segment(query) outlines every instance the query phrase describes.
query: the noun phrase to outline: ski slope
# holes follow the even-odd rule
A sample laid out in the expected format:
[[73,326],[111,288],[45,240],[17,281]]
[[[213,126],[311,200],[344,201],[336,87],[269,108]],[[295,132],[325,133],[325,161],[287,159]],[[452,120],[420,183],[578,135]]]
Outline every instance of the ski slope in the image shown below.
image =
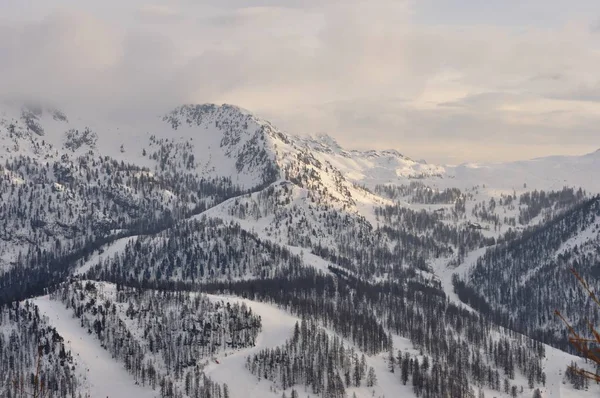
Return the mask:
[[128,374],[123,365],[112,358],[108,351],[104,350],[97,339],[80,326],[78,319],[74,318],[71,311],[58,301],[50,300],[48,296],[34,298],[33,303],[37,305],[41,313],[49,317],[49,322],[65,340],[66,349],[70,349],[75,359],[79,362],[81,369],[85,369],[85,374],[80,375],[89,392],[90,397],[129,398],[137,397],[142,398],[155,398],[159,396],[158,392],[135,384],[133,377]]
[[246,303],[254,313],[260,315],[262,323],[262,330],[254,347],[238,351],[227,356],[222,356],[217,359],[219,363],[211,362],[205,369],[206,374],[214,380],[221,383],[227,383],[232,397],[281,397],[281,392],[275,394],[272,390],[272,382],[264,380],[260,381],[245,368],[246,357],[265,348],[272,348],[283,344],[291,335],[295,324],[299,319],[270,305],[232,297],[208,295],[213,301],[224,301],[232,303]]
[[[65,340],[67,348],[70,349],[84,373],[80,375],[88,392],[90,397],[129,398],[133,397],[148,398],[159,397],[159,392],[135,384],[133,377],[128,374],[123,365],[112,358],[109,353],[102,348],[99,341],[80,326],[79,322],[61,302],[52,300],[47,295],[33,300],[43,314],[49,318],[49,322]],[[235,297],[212,295],[208,295],[211,300],[245,304],[261,317],[263,328],[254,347],[219,355],[210,360],[204,370],[207,375],[216,382],[228,384],[231,398],[280,398],[284,392],[268,380],[260,380],[245,368],[245,362],[247,357],[261,350],[282,345],[291,337],[294,326],[300,319],[272,305]],[[545,388],[541,389],[543,398],[570,398],[599,396],[600,386],[591,384],[589,391],[576,391],[568,384],[563,383],[563,377],[567,364],[574,360],[581,367],[586,366],[584,360],[565,353],[559,350],[546,346],[547,356],[544,367],[548,380]],[[381,397],[415,397],[410,384],[402,385],[398,372],[392,373],[388,371],[387,352],[378,355],[367,357],[367,364],[375,369],[378,381],[377,386],[371,387],[347,388],[349,398],[356,394],[356,398]],[[409,340],[398,336],[394,336],[394,347],[417,357],[419,353]],[[295,386],[301,397],[318,398],[313,394],[304,390],[304,386]],[[508,395],[494,391],[484,390],[487,397],[508,397]],[[517,375],[517,384],[526,386],[527,382],[522,375]],[[526,387],[521,397],[529,397],[533,392]],[[360,356],[360,350],[345,340],[346,347],[354,347]],[[288,388],[285,395],[290,396],[292,390]],[[332,330],[327,331],[333,336]]]

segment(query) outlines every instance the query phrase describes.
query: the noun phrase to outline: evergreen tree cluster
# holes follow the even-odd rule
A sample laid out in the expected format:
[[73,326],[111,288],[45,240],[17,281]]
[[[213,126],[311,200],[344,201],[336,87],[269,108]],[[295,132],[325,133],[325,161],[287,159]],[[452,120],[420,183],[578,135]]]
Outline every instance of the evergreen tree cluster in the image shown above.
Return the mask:
[[589,386],[589,382],[588,378],[577,372],[578,366],[573,360],[570,365],[566,369],[564,376],[565,381],[571,384],[575,390],[588,390]]
[[80,321],[81,326],[96,336],[102,345],[115,358],[122,363],[138,384],[147,385],[160,392],[161,397],[224,397],[224,387],[213,382],[203,373],[203,369],[213,356],[219,353],[253,346],[261,328],[261,320],[244,304],[239,305],[212,301],[203,295],[186,292],[172,292],[135,289],[102,283],[74,281],[62,285],[52,294],[52,298],[62,301]]
[[164,233],[153,236],[140,237],[130,243],[120,252],[113,257],[106,259],[90,270],[89,277],[125,282],[131,280],[145,281],[158,280],[173,280],[193,283],[221,279],[266,278],[281,274],[283,268],[292,273],[304,265],[301,258],[282,246],[260,239],[254,234],[243,229],[236,223],[226,223],[219,219],[203,217],[199,220],[188,221],[179,223]]
[[3,217],[0,229],[3,242],[24,243],[20,254],[27,254],[27,248],[59,252],[70,249],[74,244],[107,236],[114,230],[129,230],[140,233],[149,225],[162,222],[165,217],[182,218],[204,210],[210,205],[241,193],[239,189],[233,187],[230,180],[224,179],[207,180],[189,174],[179,175],[156,175],[149,170],[114,160],[108,157],[96,157],[90,153],[77,157],[64,154],[58,159],[44,163],[35,158],[20,156],[8,159],[0,168],[0,200]]
[[0,396],[7,398],[16,398],[43,392],[45,397],[52,398],[61,398],[81,396],[87,396],[85,390],[77,376],[78,366],[70,351],[66,349],[64,340],[55,329],[49,326],[47,320],[39,314],[38,307],[28,301],[22,303],[16,302],[10,305],[0,306]]
[[[264,230],[267,236],[281,243],[310,249],[316,254],[353,272],[369,276],[374,272],[375,262],[372,256],[380,247],[385,247],[385,243],[379,243],[377,237],[373,233],[373,228],[364,217],[350,212],[340,211],[340,207],[347,206],[342,199],[338,199],[324,187],[319,178],[312,180],[317,186],[309,191],[288,182],[275,184],[258,193],[239,197],[225,206],[228,215],[244,220],[270,219]],[[298,202],[295,198],[306,195],[306,201]]]
[[548,221],[552,216],[563,210],[568,209],[582,202],[586,197],[586,193],[580,188],[577,190],[569,187],[565,187],[559,191],[553,191],[535,190],[531,192],[527,192],[520,195],[519,200],[519,214],[518,219],[520,224],[527,225],[533,219],[544,212]]
[[485,237],[478,229],[465,228],[458,224],[448,224],[444,215],[438,212],[429,212],[424,210],[416,211],[398,204],[375,208],[375,214],[384,225],[382,229],[392,242],[396,243],[395,254],[403,258],[403,253],[412,251],[413,255],[406,258],[406,262],[411,265],[426,264],[429,260],[443,256],[450,256],[456,253],[461,259],[468,252],[481,247],[489,246],[495,244],[495,239]]
[[346,388],[364,385],[371,387],[376,384],[376,376],[373,368],[368,369],[364,353],[360,357],[353,348],[348,347],[337,337],[332,337],[324,330],[318,327],[317,322],[302,320],[301,324],[296,322],[292,337],[282,346],[271,349],[262,350],[256,354],[247,357],[246,368],[260,379],[268,379],[284,390],[297,386],[304,386],[312,393],[325,398],[346,398]]
[[79,156],[64,154],[59,158],[51,157],[44,164],[37,158],[18,156],[9,159],[0,168],[0,252],[0,302],[29,297],[43,293],[43,289],[64,280],[78,260],[86,257],[101,246],[123,237],[156,233],[174,225],[176,221],[204,211],[210,206],[242,193],[228,178],[205,179],[191,173],[171,174],[167,173],[156,174],[147,169],[116,161],[108,157],[96,157],[91,152]]
[[[354,274],[369,278],[391,275],[397,278],[408,278],[414,276],[414,269],[429,270],[428,262],[432,259],[455,253],[465,253],[470,250],[495,243],[494,238],[485,238],[480,231],[450,226],[444,221],[444,217],[436,213],[416,212],[397,205],[376,209],[376,215],[383,225],[376,229],[363,217],[348,211],[340,211],[339,203],[331,200],[326,194],[317,190],[304,191],[293,184],[282,182],[257,193],[239,197],[224,206],[229,216],[254,221],[268,218],[269,222],[264,228],[264,233],[271,239],[282,243],[309,249],[316,255]],[[307,201],[299,203],[295,198],[305,194]]]
[[[231,293],[257,300],[270,302],[281,306],[299,317],[316,321],[350,341],[362,351],[370,355],[390,351],[389,331],[409,339],[416,348],[428,356],[427,366],[429,372],[419,372],[413,385],[418,393],[430,397],[438,397],[447,392],[457,397],[468,397],[477,388],[485,386],[503,392],[505,384],[517,387],[515,379],[518,372],[529,381],[526,387],[532,388],[546,382],[541,361],[545,358],[545,352],[542,344],[522,335],[495,326],[484,319],[447,301],[443,293],[425,285],[414,282],[405,284],[396,282],[368,283],[338,271],[337,277],[316,272],[306,268],[302,276],[264,280],[214,283],[202,286],[205,291]],[[402,368],[401,363],[397,361],[395,369]],[[423,364],[416,365],[413,358],[412,369]],[[402,370],[398,376],[402,382]]]
[[[522,332],[565,350],[569,349],[565,328],[553,312],[558,309],[563,314],[573,314],[570,321],[574,327],[586,327],[585,318],[596,324],[600,318],[596,307],[591,305],[584,292],[579,289],[578,281],[570,276],[567,270],[574,267],[583,278],[589,281],[593,288],[597,287],[597,277],[600,273],[600,253],[598,249],[600,241],[600,227],[597,220],[600,215],[600,196],[587,200],[543,224],[526,229],[518,237],[489,248],[483,256],[478,259],[466,281],[455,280],[455,288],[461,300],[470,304],[498,323]],[[588,239],[579,239],[582,234]]]
[[459,188],[447,188],[442,190],[434,189],[419,181],[413,181],[407,185],[376,185],[374,191],[377,194],[395,201],[404,200],[416,204],[454,204],[458,201],[466,198]]

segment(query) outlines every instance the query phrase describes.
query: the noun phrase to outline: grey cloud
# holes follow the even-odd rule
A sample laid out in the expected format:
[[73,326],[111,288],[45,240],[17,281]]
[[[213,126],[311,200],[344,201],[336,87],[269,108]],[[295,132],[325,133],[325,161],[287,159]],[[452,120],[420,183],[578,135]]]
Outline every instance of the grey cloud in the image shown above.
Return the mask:
[[144,4],[137,11],[139,19],[143,22],[152,23],[170,23],[180,21],[184,18],[183,17],[182,12],[180,8],[162,4]]
[[547,80],[554,81],[564,80],[566,76],[562,73],[547,73],[545,74],[537,74],[531,77],[530,80],[533,81],[543,81]]
[[595,84],[576,87],[572,89],[557,93],[548,95],[549,97],[558,99],[588,102],[600,102],[600,82]]
[[[443,108],[419,109],[405,101],[390,99],[368,101],[362,100],[331,103],[324,106],[301,108],[301,118],[284,114],[284,120],[296,126],[309,126],[314,132],[321,128],[336,137],[343,146],[365,149],[372,148],[384,149],[395,148],[415,159],[427,152],[427,160],[437,162],[487,161],[514,160],[533,157],[551,153],[587,153],[597,147],[597,127],[600,123],[600,116],[582,117],[569,111],[555,112],[541,112],[533,117],[533,122],[526,124],[514,122],[505,111],[467,108]],[[554,122],[555,117],[567,117],[573,122],[568,130]]]
[[487,109],[497,107],[510,102],[517,102],[522,100],[526,96],[501,92],[487,92],[467,96],[453,101],[441,103],[438,106],[447,107],[478,109]]
[[5,28],[10,32],[0,38],[0,53],[5,55],[4,69],[0,77],[0,89],[5,96],[17,96],[52,102],[68,107],[86,107],[95,111],[129,113],[133,119],[141,113],[164,113],[166,109],[190,98],[191,93],[188,81],[180,73],[186,72],[185,63],[171,40],[160,33],[136,32],[121,34],[102,21],[86,14],[67,12],[59,12],[50,15],[41,22],[22,27]]
[[[248,108],[276,122],[282,129],[297,133],[327,131],[349,147],[370,145],[422,151],[409,153],[416,158],[442,158],[440,141],[484,146],[486,142],[505,147],[520,142],[530,148],[541,140],[559,144],[574,140],[590,143],[599,120],[595,107],[561,109],[561,101],[597,100],[599,55],[589,49],[593,40],[588,32],[567,26],[557,32],[534,29],[518,33],[509,28],[489,26],[431,26],[413,23],[410,3],[389,0],[305,2],[252,1],[196,2],[181,0],[145,2],[138,0],[129,4],[130,12],[113,19],[104,14],[63,10],[35,23],[0,25],[1,92],[10,95],[24,95],[64,104],[65,108],[82,106],[122,118],[161,114],[182,102],[229,102]],[[514,156],[515,150],[507,151],[466,151],[464,160],[493,156]]]

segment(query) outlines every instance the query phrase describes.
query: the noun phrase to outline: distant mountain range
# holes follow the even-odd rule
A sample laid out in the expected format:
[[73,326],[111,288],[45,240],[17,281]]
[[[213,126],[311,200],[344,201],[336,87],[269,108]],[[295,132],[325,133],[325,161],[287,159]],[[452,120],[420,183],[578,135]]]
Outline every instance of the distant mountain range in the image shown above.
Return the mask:
[[[562,385],[567,362],[581,360],[539,342],[568,350],[565,330],[552,314],[559,307],[578,328],[589,318],[596,324],[599,317],[566,269],[574,266],[596,288],[600,287],[600,205],[600,151],[581,156],[556,156],[516,162],[488,164],[436,165],[414,160],[395,150],[348,151],[327,135],[304,137],[287,134],[247,111],[231,105],[183,105],[161,116],[130,125],[81,119],[76,115],[43,106],[0,105],[0,300],[4,305],[0,325],[0,342],[11,340],[11,330],[37,330],[47,343],[43,370],[56,379],[56,397],[64,388],[96,396],[121,393],[99,387],[98,378],[81,372],[80,366],[102,367],[94,358],[73,358],[66,354],[68,344],[49,333],[79,336],[78,323],[89,332],[84,352],[105,349],[112,354],[102,360],[124,363],[122,379],[139,386],[122,390],[149,396],[244,396],[293,396],[446,396],[531,396],[538,387],[547,397],[585,387],[574,375]],[[0,368],[0,382],[32,373],[38,344],[23,341],[21,351],[0,344],[0,359],[22,355],[17,367]],[[256,320],[248,308],[265,317],[286,314],[285,331],[272,319]],[[23,300],[32,299],[45,313],[62,319],[41,319]],[[202,305],[207,315],[189,315]],[[225,307],[244,301],[245,309]],[[335,346],[335,359],[323,353]],[[80,388],[66,386],[75,378]],[[79,321],[64,320],[71,312]],[[223,373],[221,361],[232,369]],[[198,290],[217,296],[196,295]]]

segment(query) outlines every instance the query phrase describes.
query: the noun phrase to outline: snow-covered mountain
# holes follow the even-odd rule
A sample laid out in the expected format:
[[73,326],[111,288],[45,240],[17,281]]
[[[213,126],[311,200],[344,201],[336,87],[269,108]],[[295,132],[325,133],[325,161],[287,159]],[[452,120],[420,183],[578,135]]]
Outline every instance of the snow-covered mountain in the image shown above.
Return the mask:
[[92,120],[82,120],[55,109],[36,106],[0,105],[0,158],[7,159],[16,156],[28,156],[43,160],[55,159],[67,154],[75,157],[89,153],[164,172],[193,173],[204,178],[229,178],[234,185],[246,190],[266,185],[282,178],[295,178],[294,170],[300,167],[307,167],[317,172],[321,178],[329,175],[371,189],[378,185],[392,184],[397,185],[420,181],[435,189],[454,188],[465,190],[476,186],[499,190],[556,190],[566,186],[580,187],[590,192],[600,192],[600,183],[591,175],[600,164],[600,151],[581,156],[558,156],[515,162],[492,164],[435,165],[413,160],[395,150],[371,151],[345,150],[330,136],[300,137],[282,132],[270,123],[234,105],[182,105],[163,116],[139,121],[134,125],[120,125]]
[[233,183],[243,188],[250,188],[275,179],[277,172],[270,137],[273,133],[269,124],[258,120],[239,108],[231,106],[193,105],[179,107],[163,117],[142,121],[133,126],[70,118],[65,113],[39,106],[8,107],[0,111],[0,127],[2,125],[3,159],[17,155],[34,156],[39,159],[50,159],[59,157],[66,153],[75,156],[90,152],[100,156],[109,156],[116,160],[164,171],[188,172],[193,171],[206,178],[224,177],[231,178]]
[[[494,396],[531,396],[536,388],[552,397],[571,392],[570,383],[560,384],[567,362],[578,359],[529,339],[535,337],[563,348],[565,337],[548,317],[548,308],[556,303],[545,294],[536,294],[535,309],[528,305],[508,317],[502,315],[511,303],[498,294],[488,275],[521,300],[550,273],[558,278],[563,267],[584,264],[584,276],[594,278],[598,236],[596,194],[600,193],[600,152],[576,157],[553,157],[499,164],[435,165],[413,160],[395,150],[363,151],[344,149],[330,136],[301,137],[286,133],[249,112],[231,105],[184,105],[157,117],[125,124],[88,119],[44,106],[4,104],[0,108],[0,297],[2,304],[31,298],[50,319],[29,325],[15,318],[15,304],[3,311],[5,339],[15,330],[54,325],[59,335],[82,339],[72,350],[84,357],[87,368],[97,370],[117,360],[125,368],[113,375],[125,389],[103,388],[101,376],[85,373],[58,342],[44,354],[44,370],[57,374],[56,395],[69,376],[81,381],[79,392],[95,395],[194,396],[189,391],[214,396],[276,396],[295,394],[314,396],[468,396],[479,392]],[[263,316],[262,329],[251,343],[208,352],[173,348],[198,344],[198,326],[215,314],[203,341],[231,342],[231,321],[246,324],[252,315],[232,315],[206,301],[240,302],[239,297]],[[28,344],[19,372],[0,372],[10,380],[31,371],[36,354],[34,344]],[[215,295],[200,299],[166,294],[200,289]],[[206,304],[206,317],[198,320],[187,311],[200,300]],[[51,362],[63,360],[75,369],[73,375]],[[301,333],[293,332],[296,319],[308,321]],[[183,331],[155,329],[167,321]],[[328,360],[323,347],[335,347],[336,358]],[[286,311],[285,328],[272,318]],[[563,308],[584,304],[583,294]],[[558,281],[555,290],[577,286]],[[157,385],[145,387],[149,371]],[[164,307],[154,297],[164,291]],[[108,351],[94,359],[85,353]],[[93,334],[84,338],[79,323]],[[324,362],[308,363],[307,356]],[[583,383],[572,374],[569,381]],[[94,280],[80,284],[79,277]],[[127,336],[126,343],[114,336]],[[535,328],[526,321],[536,319]]]
[[326,135],[318,135],[314,137],[301,139],[302,144],[309,148],[320,161],[330,163],[352,182],[372,188],[380,184],[390,184],[397,185],[406,184],[416,180],[437,189],[453,188],[468,189],[477,186],[495,190],[511,191],[542,190],[558,190],[565,186],[581,187],[589,192],[600,192],[600,183],[594,176],[600,165],[600,150],[580,156],[552,156],[527,160],[502,163],[468,163],[457,165],[440,165],[430,164],[423,161],[415,161],[395,150],[372,151],[344,150],[333,138]]

